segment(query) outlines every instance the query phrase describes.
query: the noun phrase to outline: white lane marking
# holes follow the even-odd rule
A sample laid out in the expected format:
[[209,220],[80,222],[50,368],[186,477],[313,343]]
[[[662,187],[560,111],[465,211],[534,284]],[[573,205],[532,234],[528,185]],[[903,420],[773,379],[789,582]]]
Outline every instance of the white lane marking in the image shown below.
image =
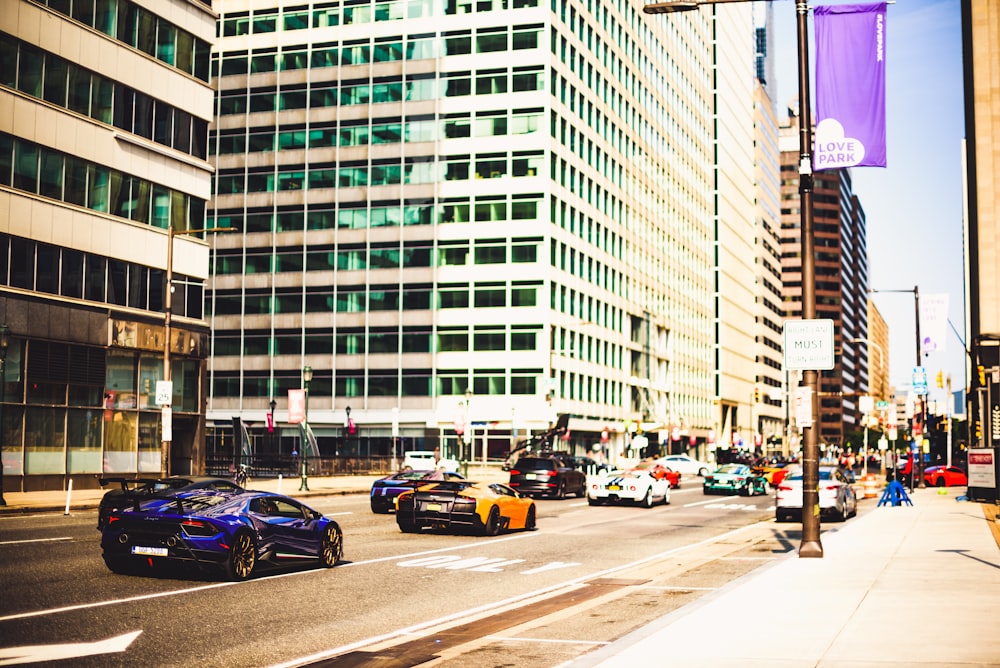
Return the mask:
[[99,641],[91,642],[25,646],[0,649],[0,665],[14,665],[39,662],[70,659],[101,654],[125,652],[130,645],[143,631],[140,630]]
[[0,617],[0,622],[12,620],[43,616],[53,614],[108,606],[112,605],[153,599],[223,587],[232,586],[240,583],[232,582],[222,582],[203,586],[136,596],[119,599],[108,600],[50,609],[46,609],[8,615]]
[[65,541],[72,540],[72,537],[62,536],[64,537],[59,537],[35,539],[18,540],[8,541],[0,541],[0,545],[14,545],[30,543]]
[[375,636],[279,664],[274,664],[269,668],[295,668],[312,662],[324,660],[361,648],[406,636],[420,633],[436,626],[499,609],[564,589],[582,587],[586,581],[594,578],[605,577],[708,544],[729,538],[743,532],[771,524],[770,520],[748,525],[693,543],[654,554],[632,562],[584,575],[505,599],[492,602]]

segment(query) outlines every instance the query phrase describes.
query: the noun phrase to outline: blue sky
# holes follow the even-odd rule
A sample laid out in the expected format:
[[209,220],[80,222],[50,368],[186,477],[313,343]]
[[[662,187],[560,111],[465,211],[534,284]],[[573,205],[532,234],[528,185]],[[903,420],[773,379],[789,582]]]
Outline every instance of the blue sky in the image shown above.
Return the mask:
[[[901,0],[888,6],[886,22],[887,168],[853,168],[853,185],[867,216],[870,283],[873,290],[905,290],[910,292],[881,292],[872,296],[888,325],[890,381],[898,390],[909,387],[917,360],[913,290],[916,286],[922,301],[931,295],[948,294],[948,317],[958,334],[948,326],[944,350],[924,356],[932,400],[944,400],[944,391],[934,387],[936,372],[951,374],[953,391],[965,387],[965,306],[962,141],[965,137],[961,40],[961,14],[959,0]],[[777,102],[780,117],[798,92],[795,2],[774,1]],[[810,48],[810,66],[815,67],[815,51]],[[812,41],[813,23],[810,14],[809,33]],[[846,4],[833,0],[816,4]],[[815,85],[811,89],[815,111]]]

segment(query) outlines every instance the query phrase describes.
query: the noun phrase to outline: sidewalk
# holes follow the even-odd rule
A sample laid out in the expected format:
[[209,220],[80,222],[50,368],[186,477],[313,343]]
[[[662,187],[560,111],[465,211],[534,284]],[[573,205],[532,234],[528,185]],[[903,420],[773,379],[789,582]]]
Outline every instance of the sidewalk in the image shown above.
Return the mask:
[[[560,668],[631,668],[654,665],[675,668],[883,668],[923,666],[938,668],[1000,667],[1000,637],[995,618],[1000,609],[1000,531],[996,505],[956,501],[965,488],[951,488],[946,495],[928,487],[911,491],[912,506],[883,506],[841,524],[821,524],[824,557],[803,559],[793,552],[672,613]],[[297,497],[326,494],[368,492],[377,475],[308,478],[308,491],[299,492],[300,478],[252,480],[250,488],[278,491]],[[42,511],[66,511],[66,492],[5,493],[7,507],[0,507],[0,515]],[[70,494],[69,512],[96,507],[103,490],[88,490]],[[503,472],[469,470],[470,479],[503,479]]]
[[675,667],[774,668],[947,667],[1000,666],[1000,638],[995,619],[1000,609],[1000,538],[995,505],[955,501],[964,488],[951,488],[946,496],[933,487],[911,492],[912,506],[883,506],[843,524],[822,525],[823,558],[799,558],[795,552],[769,566],[758,569],[707,596],[560,668],[631,668],[652,664]]

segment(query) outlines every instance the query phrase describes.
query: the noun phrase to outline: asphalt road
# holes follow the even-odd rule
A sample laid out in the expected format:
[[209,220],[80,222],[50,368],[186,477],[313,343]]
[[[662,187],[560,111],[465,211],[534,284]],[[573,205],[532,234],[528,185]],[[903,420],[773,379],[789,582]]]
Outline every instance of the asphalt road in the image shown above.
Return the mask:
[[[584,499],[538,500],[538,529],[491,538],[438,533],[400,534],[392,515],[373,515],[364,495],[310,497],[309,504],[340,522],[345,534],[345,556],[340,566],[256,577],[242,584],[181,575],[151,577],[116,575],[107,570],[101,558],[95,512],[0,517],[0,664],[20,656],[20,663],[85,666],[187,666],[198,664],[220,666],[416,666],[435,659],[435,666],[485,666],[550,667],[589,651],[706,594],[798,547],[800,524],[773,522],[773,497],[705,497],[698,486],[674,491],[669,507],[589,507]],[[874,506],[873,501],[861,504],[861,513]]]

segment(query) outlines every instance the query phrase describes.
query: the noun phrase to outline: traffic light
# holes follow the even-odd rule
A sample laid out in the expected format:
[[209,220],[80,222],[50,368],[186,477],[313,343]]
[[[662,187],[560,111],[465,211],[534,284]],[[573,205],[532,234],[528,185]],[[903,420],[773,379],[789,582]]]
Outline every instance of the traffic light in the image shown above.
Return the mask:
[[977,367],[979,386],[982,387],[986,386],[985,369],[984,365],[978,365]]
[[944,388],[944,380],[942,371],[938,371],[936,375],[936,386],[939,388]]
[[760,390],[757,386],[754,389],[754,402],[759,404],[760,400]]

